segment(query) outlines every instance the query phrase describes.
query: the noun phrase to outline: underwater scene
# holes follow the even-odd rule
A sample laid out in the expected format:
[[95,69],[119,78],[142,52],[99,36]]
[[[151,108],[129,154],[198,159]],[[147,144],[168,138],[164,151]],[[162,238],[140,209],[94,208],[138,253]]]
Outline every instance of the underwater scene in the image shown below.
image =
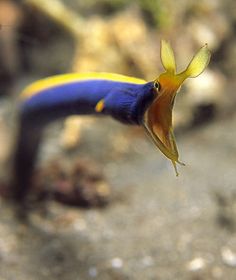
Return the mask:
[[0,0],[0,258],[0,280],[37,280],[93,280],[190,280],[236,280],[236,121],[236,2],[232,0],[178,0],[98,0]]

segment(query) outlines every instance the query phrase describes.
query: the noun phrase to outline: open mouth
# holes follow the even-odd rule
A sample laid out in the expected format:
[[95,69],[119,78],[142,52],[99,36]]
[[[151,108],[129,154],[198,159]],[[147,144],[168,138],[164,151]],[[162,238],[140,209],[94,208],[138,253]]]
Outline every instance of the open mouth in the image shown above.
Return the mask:
[[143,124],[148,134],[151,138],[154,143],[161,151],[165,156],[171,160],[175,168],[177,176],[178,174],[176,167],[176,162],[179,163],[178,157],[179,157],[172,126],[172,112],[175,94],[169,95],[171,94],[164,94],[164,93],[156,99],[150,106],[147,110],[144,117],[144,122]]

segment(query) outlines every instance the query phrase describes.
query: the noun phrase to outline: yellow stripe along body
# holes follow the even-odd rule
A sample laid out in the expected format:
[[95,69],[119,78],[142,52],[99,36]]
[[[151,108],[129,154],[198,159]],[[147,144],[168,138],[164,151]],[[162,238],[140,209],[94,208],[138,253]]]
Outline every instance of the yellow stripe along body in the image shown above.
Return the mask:
[[46,89],[53,87],[71,83],[76,82],[92,80],[101,80],[128,83],[140,85],[146,83],[146,81],[142,79],[137,78],[113,73],[107,73],[103,72],[99,73],[93,72],[90,72],[86,73],[75,73],[63,74],[45,78],[35,82],[29,86],[21,93],[20,97],[22,100],[27,99],[36,94]]

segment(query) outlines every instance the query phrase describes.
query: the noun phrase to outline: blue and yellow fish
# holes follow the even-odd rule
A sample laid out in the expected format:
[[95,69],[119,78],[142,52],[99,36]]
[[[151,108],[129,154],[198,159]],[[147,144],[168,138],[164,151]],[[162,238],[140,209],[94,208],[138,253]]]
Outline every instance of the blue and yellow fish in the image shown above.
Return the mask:
[[209,63],[210,57],[210,53],[206,45],[201,48],[193,58],[185,70],[180,73],[176,73],[176,64],[172,48],[164,39],[161,43],[161,59],[165,72],[151,82],[148,82],[142,79],[115,74],[107,73],[88,73],[76,74],[76,73],[60,75],[40,80],[27,87],[20,96],[21,100],[20,111],[20,126],[14,164],[15,176],[15,193],[18,198],[24,197],[27,192],[30,185],[32,171],[43,127],[53,120],[71,115],[82,114],[99,114],[108,115],[123,123],[143,126],[150,137],[163,154],[172,161],[177,175],[176,163],[180,163],[178,152],[173,132],[172,121],[172,111],[176,94],[185,80],[190,77],[196,77],[202,73]]

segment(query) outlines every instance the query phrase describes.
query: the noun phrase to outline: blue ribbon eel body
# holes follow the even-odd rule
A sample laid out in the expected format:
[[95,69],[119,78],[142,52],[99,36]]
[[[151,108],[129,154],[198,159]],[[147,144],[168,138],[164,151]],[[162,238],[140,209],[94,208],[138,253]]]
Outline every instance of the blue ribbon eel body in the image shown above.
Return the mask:
[[152,101],[154,96],[153,87],[153,83],[148,83],[141,79],[116,74],[106,73],[86,73],[84,74],[68,74],[55,76],[38,81],[25,89],[21,95],[21,117],[26,118],[32,118],[37,122],[48,122],[52,120],[74,114],[95,114],[99,113],[110,115],[121,122],[133,124],[139,124],[143,115],[145,108],[145,104],[147,105]]
[[138,125],[142,124],[144,114],[147,108],[157,95],[153,82],[147,82],[141,79],[116,74],[106,73],[88,73],[82,74],[73,73],[69,74],[59,75],[37,81],[25,89],[20,96],[19,117],[19,127],[17,143],[13,161],[13,196],[18,201],[24,201],[29,191],[32,180],[32,175],[43,130],[46,125],[54,120],[72,115],[82,115],[86,114],[105,115],[109,115],[115,119],[123,123],[128,124]]

